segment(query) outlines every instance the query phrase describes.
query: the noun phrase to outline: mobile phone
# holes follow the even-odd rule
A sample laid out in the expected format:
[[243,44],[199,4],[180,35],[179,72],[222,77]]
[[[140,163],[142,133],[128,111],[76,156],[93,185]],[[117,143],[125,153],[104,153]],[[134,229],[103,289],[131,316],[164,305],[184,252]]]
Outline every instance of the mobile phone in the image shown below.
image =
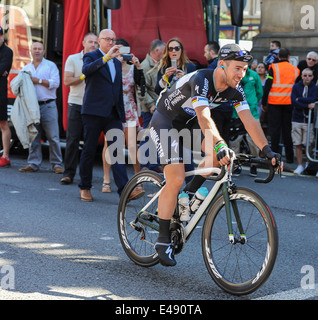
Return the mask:
[[171,66],[177,68],[177,60],[175,59],[171,59]]
[[119,53],[125,54],[129,54],[130,52],[130,47],[128,46],[121,46],[119,49]]
[[124,61],[130,61],[133,57],[133,55],[131,54],[123,54],[122,56]]

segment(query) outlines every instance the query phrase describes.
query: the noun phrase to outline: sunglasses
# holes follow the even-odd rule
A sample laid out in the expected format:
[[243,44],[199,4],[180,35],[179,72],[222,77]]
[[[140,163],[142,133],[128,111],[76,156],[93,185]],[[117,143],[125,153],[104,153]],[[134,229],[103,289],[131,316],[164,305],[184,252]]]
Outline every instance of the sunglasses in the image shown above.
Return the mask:
[[181,50],[181,46],[178,46],[174,47],[168,47],[168,51],[171,52],[173,52],[173,50],[177,51],[177,52]]
[[239,51],[234,53],[237,57],[241,57],[249,54],[249,52],[245,50],[241,50]]
[[310,61],[316,62],[318,60],[311,58],[306,58]]
[[245,50],[241,50],[239,51],[230,53],[226,58],[223,59],[225,60],[229,60],[233,58],[243,57],[244,56],[249,55],[249,52]]
[[305,77],[313,77],[313,75],[305,74],[301,76]]

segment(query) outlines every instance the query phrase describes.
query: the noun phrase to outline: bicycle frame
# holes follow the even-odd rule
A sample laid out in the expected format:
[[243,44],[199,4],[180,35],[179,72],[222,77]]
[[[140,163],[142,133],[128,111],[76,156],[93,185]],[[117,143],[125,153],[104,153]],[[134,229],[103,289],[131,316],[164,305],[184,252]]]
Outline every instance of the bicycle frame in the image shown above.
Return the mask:
[[[204,214],[206,210],[217,194],[220,190],[223,184],[225,198],[228,194],[227,189],[227,182],[229,179],[229,173],[227,170],[224,175],[220,180],[216,181],[214,185],[196,212],[192,217],[189,222],[184,228],[184,233],[186,241],[187,240]],[[141,214],[146,211],[149,206],[158,198],[161,193],[163,188],[161,188],[145,206],[140,211],[137,219],[141,222],[157,230],[159,228],[152,223],[140,217]],[[199,175],[214,174],[220,174],[222,169],[213,167],[209,168],[196,169],[185,173],[185,176]],[[228,201],[227,201],[227,217],[230,237],[233,236],[232,227],[232,222],[230,208],[229,198],[227,196]]]
[[[223,184],[227,182],[229,177],[229,173],[227,170],[224,176],[221,180],[216,181],[214,185],[196,212],[192,217],[187,225],[185,226],[184,231],[185,239],[188,239],[194,229],[204,214],[207,208],[213,200],[221,188]],[[220,174],[221,169],[217,168],[206,168],[208,169],[202,168],[204,169],[196,169],[192,171],[186,172],[185,176],[197,175],[201,175],[209,173],[215,173]]]
[[[188,240],[192,232],[217,194],[221,189],[224,197],[228,229],[229,241],[233,244],[237,242],[245,243],[247,240],[241,221],[237,206],[235,201],[230,201],[229,190],[229,182],[231,185],[231,174],[234,159],[232,159],[230,164],[225,167],[219,168],[214,167],[208,168],[201,168],[186,172],[184,177],[195,175],[199,175],[208,176],[207,180],[215,181],[214,185],[196,212],[192,217],[185,227],[183,227],[184,236],[185,240]],[[240,154],[240,161],[245,162],[250,162],[262,164],[266,163],[269,167],[270,171],[266,179],[255,179],[254,181],[258,183],[268,183],[273,179],[275,172],[274,167],[270,165],[270,161],[265,159],[251,158],[249,156]],[[163,187],[162,187],[145,206],[140,211],[135,222],[139,221],[147,225],[155,230],[159,231],[159,226],[141,217],[141,214],[158,198],[162,191]],[[235,239],[233,233],[231,207],[231,205],[233,210],[236,221],[240,234],[239,240]],[[212,174],[217,174],[217,176],[212,176]]]

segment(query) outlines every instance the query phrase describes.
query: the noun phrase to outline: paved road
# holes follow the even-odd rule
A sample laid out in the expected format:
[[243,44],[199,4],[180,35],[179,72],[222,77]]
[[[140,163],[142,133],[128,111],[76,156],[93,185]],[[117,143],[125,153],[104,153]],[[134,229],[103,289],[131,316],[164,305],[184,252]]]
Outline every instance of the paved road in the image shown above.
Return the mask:
[[[318,237],[317,228],[318,213],[317,206],[318,179],[286,175],[280,180],[277,176],[270,185],[255,184],[246,170],[236,180],[237,184],[253,188],[262,195],[273,211],[278,224],[280,244],[277,262],[273,272],[266,284],[253,294],[243,297],[235,297],[225,293],[215,285],[205,268],[201,252],[201,233],[202,221],[177,259],[178,263],[175,268],[166,268],[160,265],[147,269],[136,266],[126,256],[119,242],[116,219],[118,199],[117,193],[105,194],[101,193],[102,175],[102,163],[97,160],[94,172],[94,187],[92,191],[95,201],[91,203],[80,202],[77,184],[78,175],[73,185],[65,186],[59,183],[61,176],[51,172],[49,164],[45,161],[40,172],[34,173],[19,173],[18,168],[26,164],[25,156],[13,155],[11,168],[0,168],[0,299],[86,299],[109,300],[201,300],[292,299],[318,299],[317,275],[318,271],[317,250]],[[133,169],[129,166],[129,176]],[[112,188],[117,189],[113,183]]]

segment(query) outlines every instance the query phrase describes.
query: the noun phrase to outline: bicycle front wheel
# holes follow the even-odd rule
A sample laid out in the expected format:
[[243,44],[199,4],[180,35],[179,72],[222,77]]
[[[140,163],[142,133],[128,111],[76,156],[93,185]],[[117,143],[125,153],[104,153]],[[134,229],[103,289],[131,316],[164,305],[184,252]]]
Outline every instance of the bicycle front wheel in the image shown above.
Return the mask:
[[[264,200],[253,191],[245,188],[237,188],[236,192],[230,196],[232,216],[233,235],[229,236],[227,218],[225,207],[225,203],[223,193],[218,197],[211,207],[206,217],[203,228],[202,237],[202,245],[204,260],[207,268],[211,276],[218,286],[227,292],[236,295],[241,295],[248,294],[258,289],[268,278],[274,266],[278,249],[278,236],[276,223],[272,214]],[[239,227],[241,224],[245,234],[240,234]],[[234,208],[237,208],[238,215],[236,217],[233,212]]]
[[[118,208],[118,230],[121,243],[126,254],[135,263],[144,267],[150,267],[158,263],[159,259],[154,247],[156,241],[159,233],[158,202],[158,198],[154,197],[163,186],[163,176],[151,171],[142,171],[131,178],[125,187],[121,196]],[[143,189],[142,193],[132,200],[129,199],[136,188]]]

